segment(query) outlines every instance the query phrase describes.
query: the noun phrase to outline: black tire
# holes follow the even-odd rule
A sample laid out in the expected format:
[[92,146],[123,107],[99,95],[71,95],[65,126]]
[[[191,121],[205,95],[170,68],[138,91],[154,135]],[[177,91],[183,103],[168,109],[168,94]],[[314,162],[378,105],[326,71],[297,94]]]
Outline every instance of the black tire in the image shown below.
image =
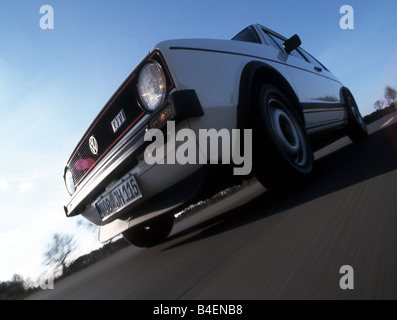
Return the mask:
[[131,244],[138,247],[151,247],[155,245],[159,244],[166,240],[172,229],[175,220],[174,215],[167,214],[133,227],[124,232],[123,233],[123,237]]
[[363,118],[359,110],[356,102],[352,94],[347,90],[345,90],[344,93],[345,104],[347,115],[348,122],[347,129],[347,133],[349,138],[354,142],[359,142],[363,140],[368,137],[368,132],[367,127]]
[[303,120],[287,97],[277,88],[273,85],[265,84],[261,88],[253,104],[253,117],[252,121],[253,129],[253,171],[258,180],[269,190],[284,193],[293,190],[309,177],[312,172],[314,162],[312,149],[306,133]]

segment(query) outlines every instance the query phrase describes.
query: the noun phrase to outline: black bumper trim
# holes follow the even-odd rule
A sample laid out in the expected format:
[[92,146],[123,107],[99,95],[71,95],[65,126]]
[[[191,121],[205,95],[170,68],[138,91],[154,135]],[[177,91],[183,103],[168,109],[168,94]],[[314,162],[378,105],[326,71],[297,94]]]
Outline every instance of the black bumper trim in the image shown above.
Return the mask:
[[180,91],[176,91],[171,93],[168,100],[172,110],[173,114],[173,118],[175,121],[179,121],[194,117],[200,117],[204,115],[204,112],[197,95],[195,90],[182,90]]

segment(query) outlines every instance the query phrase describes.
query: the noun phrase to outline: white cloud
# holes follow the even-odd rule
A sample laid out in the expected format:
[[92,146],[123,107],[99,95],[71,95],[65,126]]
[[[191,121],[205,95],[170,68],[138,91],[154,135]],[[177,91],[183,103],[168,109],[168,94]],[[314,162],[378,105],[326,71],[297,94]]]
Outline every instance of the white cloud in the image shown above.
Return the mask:
[[6,190],[8,187],[8,182],[4,180],[3,180],[1,181],[0,182],[0,190]]
[[34,187],[35,186],[31,183],[27,182],[24,182],[22,183],[17,186],[18,190],[18,193],[24,193],[28,191]]

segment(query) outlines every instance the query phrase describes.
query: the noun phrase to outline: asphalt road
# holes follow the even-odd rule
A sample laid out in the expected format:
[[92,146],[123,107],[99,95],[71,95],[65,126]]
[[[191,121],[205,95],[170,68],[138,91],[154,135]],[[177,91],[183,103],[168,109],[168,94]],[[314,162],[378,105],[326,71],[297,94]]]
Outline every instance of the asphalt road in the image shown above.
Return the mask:
[[[346,137],[317,154],[316,169],[312,183],[285,199],[272,199],[256,185],[250,187],[262,195],[238,209],[204,215],[198,214],[176,225],[175,230],[167,242],[149,249],[128,248],[101,262],[55,284],[54,290],[44,290],[32,295],[31,299],[397,299],[397,115],[393,114],[370,126],[371,134],[367,140],[358,144],[352,144]],[[342,265],[351,265],[354,271],[354,290],[342,290],[339,285],[342,276],[339,272]]]

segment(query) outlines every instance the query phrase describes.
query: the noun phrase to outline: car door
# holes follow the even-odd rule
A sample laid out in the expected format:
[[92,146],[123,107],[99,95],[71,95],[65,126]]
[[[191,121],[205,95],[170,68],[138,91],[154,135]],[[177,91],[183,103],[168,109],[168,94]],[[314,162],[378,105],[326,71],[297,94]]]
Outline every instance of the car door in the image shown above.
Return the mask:
[[294,87],[302,106],[308,134],[313,134],[325,130],[327,130],[339,125],[343,119],[343,107],[337,98],[330,82],[333,76],[329,71],[312,57],[305,52],[299,49],[293,51],[288,55],[283,48],[283,43],[287,40],[269,30],[263,29],[264,34],[268,42],[274,49],[279,51],[278,58],[287,65]]

